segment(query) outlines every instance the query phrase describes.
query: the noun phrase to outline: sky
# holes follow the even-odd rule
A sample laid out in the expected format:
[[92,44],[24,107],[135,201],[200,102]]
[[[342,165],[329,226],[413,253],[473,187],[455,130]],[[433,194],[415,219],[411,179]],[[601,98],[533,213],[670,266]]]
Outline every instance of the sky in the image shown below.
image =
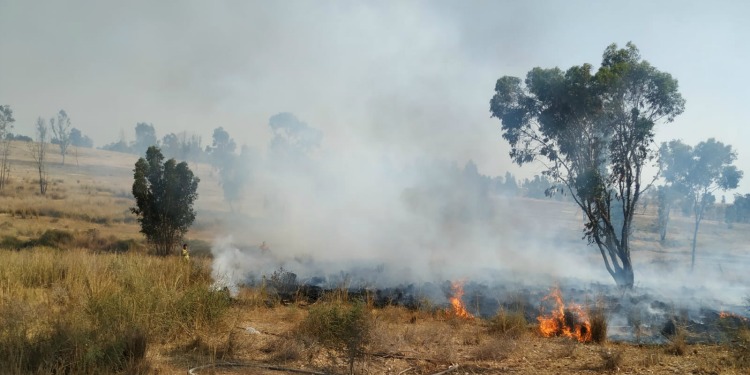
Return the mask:
[[[470,202],[459,184],[429,167],[435,159],[461,166],[473,159],[482,175],[501,176],[509,171],[521,179],[539,173],[541,165],[514,166],[498,120],[490,117],[489,104],[497,78],[507,75],[522,77],[534,67],[565,69],[588,62],[597,67],[606,46],[634,42],[646,61],[677,79],[686,104],[685,112],[672,123],[656,126],[657,142],[679,139],[692,146],[711,137],[732,145],[737,152],[736,166],[747,173],[736,192],[750,194],[750,138],[745,111],[750,83],[750,26],[746,21],[750,3],[742,1],[303,1],[0,1],[0,102],[13,108],[17,133],[31,135],[37,117],[50,118],[63,108],[77,127],[100,147],[124,137],[132,141],[137,122],[153,123],[158,137],[184,131],[201,135],[206,146],[215,128],[223,127],[237,142],[264,156],[273,135],[268,118],[285,111],[324,134],[315,168],[297,167],[297,174],[267,166],[252,170],[254,202],[264,210],[236,220],[217,234],[212,249],[217,273],[232,268],[241,279],[263,262],[241,245],[269,242],[274,254],[295,269],[308,268],[310,274],[344,269],[331,260],[345,259],[353,265],[387,263],[389,272],[414,280],[472,275],[484,268],[510,269],[527,279],[529,272],[610,282],[596,250],[587,251],[579,228],[562,228],[553,213],[544,218],[535,211],[501,199],[489,221],[483,218],[484,201]],[[744,282],[740,291],[728,287],[709,259],[699,252],[705,285],[715,285],[711,293],[726,291],[734,301],[747,295]],[[657,284],[666,279],[695,281],[695,273],[683,278],[638,268],[635,279]],[[457,224],[444,219],[444,212],[466,213],[471,222]],[[459,268],[454,260],[458,249],[463,258]],[[733,262],[741,275],[745,263]],[[577,210],[565,212],[577,222]]]
[[[687,103],[685,112],[675,122],[657,127],[657,141],[680,139],[691,145],[711,137],[734,146],[738,154],[737,167],[750,173],[750,137],[745,112],[750,73],[745,64],[750,60],[750,25],[745,21],[750,7],[745,1],[633,1],[627,2],[581,1],[125,1],[20,1],[0,0],[0,104],[10,104],[15,113],[17,133],[31,135],[36,117],[50,117],[65,108],[74,126],[94,139],[96,147],[116,141],[123,135],[132,141],[136,122],[153,123],[159,136],[185,130],[199,134],[208,145],[213,129],[222,126],[240,143],[262,150],[270,142],[269,116],[288,111],[325,134],[323,148],[339,150],[370,148],[384,154],[437,157],[463,164],[472,158],[482,174],[501,175],[507,170],[522,176],[532,176],[538,169],[512,166],[498,120],[490,118],[489,103],[497,79],[503,75],[524,76],[533,66],[566,68],[584,63],[598,65],[607,44],[634,42],[648,62],[674,76]],[[737,191],[750,194],[750,174]]]

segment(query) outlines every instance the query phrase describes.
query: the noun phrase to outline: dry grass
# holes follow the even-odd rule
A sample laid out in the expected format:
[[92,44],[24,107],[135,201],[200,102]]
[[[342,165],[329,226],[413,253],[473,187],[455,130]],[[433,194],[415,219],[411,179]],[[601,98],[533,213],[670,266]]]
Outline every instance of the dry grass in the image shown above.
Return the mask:
[[527,323],[523,311],[509,311],[503,308],[502,308],[488,321],[489,329],[488,327],[489,333],[505,335],[512,337],[518,337],[527,331]]
[[84,250],[61,251],[43,247],[37,247],[23,252],[0,250],[3,261],[0,265],[0,348],[0,372],[12,374],[43,369],[48,372],[63,369],[77,373],[98,373],[124,370],[128,368],[148,369],[144,362],[148,343],[166,337],[177,338],[212,327],[221,322],[230,300],[223,292],[210,290],[211,280],[205,264],[187,264],[176,258],[158,258],[133,254],[93,254]]
[[592,342],[601,344],[606,342],[607,336],[607,329],[608,325],[607,318],[602,308],[596,307],[590,311],[590,325]]
[[[0,248],[18,248],[22,251],[0,250],[0,373],[125,373],[129,374],[182,373],[189,367],[221,360],[245,361],[260,360],[292,367],[342,372],[348,368],[346,349],[323,349],[322,345],[294,338],[298,326],[307,319],[323,319],[308,305],[298,300],[285,307],[267,288],[242,288],[234,300],[224,292],[210,289],[210,260],[194,257],[193,268],[176,258],[149,257],[133,216],[128,213],[133,164],[138,156],[80,149],[77,160],[68,156],[66,167],[59,165],[58,155],[51,154],[48,196],[39,196],[28,157],[22,154],[13,160],[10,185],[0,193]],[[379,310],[365,304],[364,310],[372,323],[368,339],[361,344],[361,373],[433,374],[459,363],[465,373],[490,373],[549,374],[612,371],[663,374],[685,373],[706,374],[714,373],[747,374],[750,333],[738,329],[728,345],[693,345],[677,339],[665,346],[648,347],[611,343],[604,347],[529,335],[521,298],[518,303],[488,319],[456,319],[425,300],[417,311],[391,306]],[[213,216],[200,215],[191,233],[191,250],[206,252],[224,212],[219,185],[202,183],[198,205],[214,210]],[[667,252],[638,252],[638,268],[660,257],[673,268],[688,242],[690,220],[676,217]],[[748,225],[737,225],[732,231],[719,224],[706,222],[699,247],[719,237],[730,239],[729,250],[742,252]],[[354,299],[344,284],[325,298],[328,304],[349,307]],[[562,213],[567,206],[557,202],[524,200],[524,214],[533,215],[554,205]],[[646,250],[664,250],[650,234],[637,229],[633,245]],[[573,211],[560,222],[578,231],[579,217]],[[209,166],[196,165],[197,174],[208,173]],[[663,355],[666,350],[683,355]]]
[[604,370],[613,372],[615,371],[619,371],[621,366],[623,362],[623,351],[618,349],[612,348],[603,348],[598,352],[602,360],[602,367]]
[[687,351],[687,332],[684,327],[678,326],[675,333],[668,337],[669,342],[664,350],[669,354],[679,356],[683,356]]

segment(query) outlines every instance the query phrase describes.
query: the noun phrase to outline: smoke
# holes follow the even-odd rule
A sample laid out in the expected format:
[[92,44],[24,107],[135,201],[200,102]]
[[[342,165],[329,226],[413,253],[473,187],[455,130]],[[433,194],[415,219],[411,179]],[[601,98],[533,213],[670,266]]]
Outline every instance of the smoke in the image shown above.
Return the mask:
[[325,134],[289,113],[272,116],[268,124],[274,130],[267,153],[247,168],[253,175],[233,213],[224,223],[228,237],[219,237],[213,246],[215,276],[232,284],[255,280],[281,267],[296,273],[301,279],[324,278],[344,272],[363,285],[386,287],[401,284],[433,282],[462,278],[490,282],[500,277],[528,281],[565,277],[574,277],[604,281],[608,277],[599,265],[590,268],[588,250],[580,240],[580,227],[559,228],[559,220],[580,222],[580,217],[568,202],[547,202],[505,197],[495,192],[490,177],[481,174],[472,161],[463,166],[411,152],[402,154],[363,140],[346,148],[332,149],[326,147]]
[[498,194],[493,176],[485,175],[472,161],[462,165],[414,151],[399,153],[390,148],[361,139],[344,147],[330,148],[323,131],[290,113],[271,116],[268,152],[245,160],[245,169],[251,176],[232,212],[222,220],[223,231],[212,244],[213,273],[218,283],[235,291],[241,284],[256,284],[281,270],[293,272],[300,283],[328,288],[340,287],[385,289],[398,286],[431,299],[435,304],[447,303],[447,280],[468,280],[467,295],[482,301],[479,315],[490,315],[517,291],[525,291],[529,303],[535,307],[551,285],[560,285],[571,301],[584,304],[606,297],[613,310],[609,311],[616,337],[633,339],[627,328],[635,313],[648,323],[653,334],[658,336],[660,327],[683,308],[694,323],[716,318],[716,313],[706,318],[703,307],[745,314],[748,279],[743,271],[748,259],[735,254],[737,249],[720,249],[715,255],[699,254],[699,268],[690,273],[687,255],[666,250],[655,240],[659,234],[648,232],[647,217],[635,218],[639,225],[631,239],[636,282],[635,292],[619,292],[605,269],[598,249],[582,240],[583,216],[573,203],[566,200],[541,200]]

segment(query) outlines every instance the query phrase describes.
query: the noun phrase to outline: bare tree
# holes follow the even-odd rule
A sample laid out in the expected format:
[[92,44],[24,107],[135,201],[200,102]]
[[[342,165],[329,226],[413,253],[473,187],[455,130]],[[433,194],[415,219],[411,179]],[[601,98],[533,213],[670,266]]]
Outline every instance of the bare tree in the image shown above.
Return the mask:
[[10,167],[10,163],[9,159],[11,140],[11,131],[13,128],[13,124],[15,120],[12,116],[12,109],[7,105],[2,105],[0,108],[0,190],[4,189],[9,179]]
[[71,122],[67,114],[64,110],[60,110],[55,121],[55,118],[50,119],[50,128],[52,129],[54,136],[53,143],[57,143],[60,148],[62,159],[62,164],[65,165],[65,157],[68,148],[71,143]]
[[46,152],[48,137],[47,133],[48,129],[47,123],[43,118],[39,117],[36,123],[36,134],[37,138],[36,142],[31,142],[29,145],[29,150],[33,158],[39,174],[39,180],[40,194],[45,195],[46,193],[48,181],[48,173],[46,167]]

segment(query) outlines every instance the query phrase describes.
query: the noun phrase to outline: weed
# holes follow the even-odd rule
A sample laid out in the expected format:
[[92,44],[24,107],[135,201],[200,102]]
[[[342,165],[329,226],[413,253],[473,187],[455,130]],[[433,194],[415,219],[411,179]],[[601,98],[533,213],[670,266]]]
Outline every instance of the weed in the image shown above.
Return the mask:
[[518,337],[526,331],[527,323],[524,314],[520,311],[509,311],[502,308],[489,320],[489,333],[498,333],[514,337]]
[[669,342],[665,349],[667,353],[672,355],[681,356],[685,354],[687,350],[687,345],[686,341],[687,335],[685,328],[677,326],[674,334],[668,337]]
[[556,358],[571,358],[575,357],[575,352],[579,345],[577,341],[565,339],[560,341],[560,345],[558,349],[555,354]]
[[623,360],[623,353],[621,350],[612,348],[602,348],[599,352],[600,356],[602,360],[602,369],[609,371],[619,371],[621,365]]
[[477,346],[473,351],[473,358],[480,361],[499,361],[508,358],[517,344],[513,341],[506,338],[500,338],[496,337],[489,340],[486,340]]
[[310,310],[307,317],[302,321],[298,328],[298,332],[301,336],[312,339],[327,347],[344,351],[348,361],[350,373],[353,373],[355,359],[360,357],[364,352],[364,347],[370,341],[372,322],[362,302],[352,304],[334,303],[326,303],[313,306]]
[[593,309],[590,313],[590,320],[591,338],[593,342],[600,344],[606,342],[607,336],[607,332],[608,324],[606,316],[602,308],[597,307]]
[[648,367],[655,366],[661,363],[661,356],[656,352],[650,352],[649,354],[648,352],[642,362],[643,366]]

